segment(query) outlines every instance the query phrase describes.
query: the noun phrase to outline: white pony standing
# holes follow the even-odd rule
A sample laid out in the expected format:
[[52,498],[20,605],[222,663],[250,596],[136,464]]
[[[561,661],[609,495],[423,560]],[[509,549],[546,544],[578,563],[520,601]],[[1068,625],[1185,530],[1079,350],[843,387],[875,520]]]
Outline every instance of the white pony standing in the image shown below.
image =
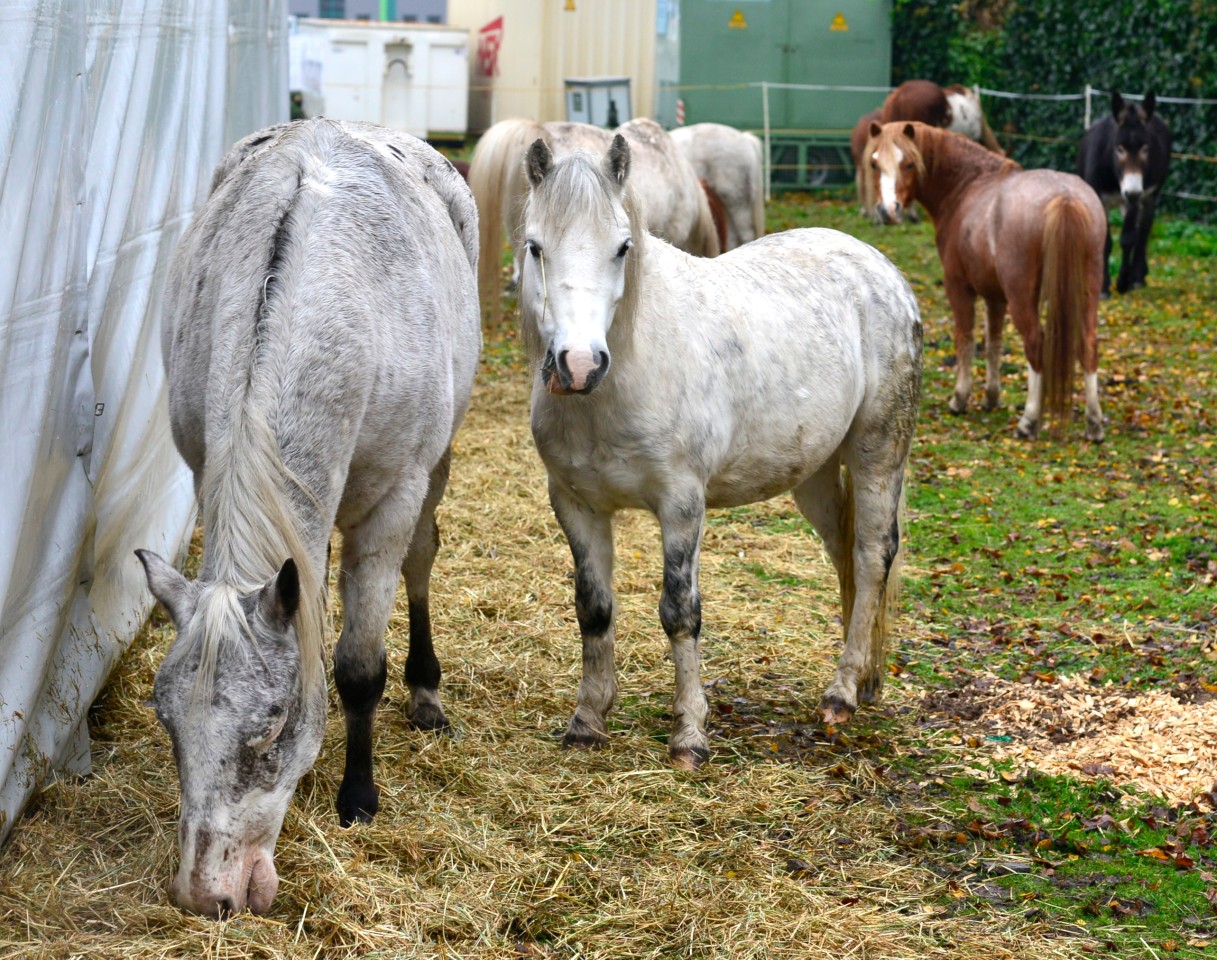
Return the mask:
[[520,299],[525,343],[533,373],[531,428],[548,473],[551,504],[569,542],[575,566],[575,604],[583,646],[583,675],[564,743],[585,747],[606,741],[606,718],[618,690],[614,667],[613,516],[619,509],[647,509],[659,518],[665,569],[658,613],[670,643],[676,681],[669,758],[677,767],[694,768],[708,757],[707,705],[700,681],[698,561],[706,508],[747,504],[791,489],[799,508],[819,533],[839,575],[845,628],[845,649],[821,703],[826,722],[845,723],[860,703],[877,698],[884,678],[885,600],[897,583],[902,481],[918,413],[923,332],[916,299],[899,271],[874,248],[837,231],[807,228],[771,235],[713,260],[689,256],[647,232],[630,188],[630,146],[618,135],[605,156],[578,151],[555,160],[544,139],[533,143],[524,159],[530,190],[523,214]]
[[720,123],[700,123],[673,128],[670,135],[689,161],[697,175],[711,187],[722,201],[727,214],[727,241],[724,252],[759,238],[765,234],[765,190],[762,142],[753,134]]
[[371,125],[319,119],[275,126],[240,141],[218,165],[208,201],[181,240],[171,266],[165,299],[162,341],[174,441],[192,471],[202,508],[204,548],[200,578],[190,582],[155,553],[139,551],[151,590],[170,612],[178,635],[155,675],[155,711],[171,737],[180,782],[179,869],[170,892],[181,908],[211,916],[268,909],[278,887],[273,850],[296,783],[318,756],[325,725],[324,596],[330,532],[336,523],[343,535],[341,578],[344,625],[335,652],[335,678],[347,725],[346,767],[337,803],[342,823],[371,819],[379,807],[372,775],[372,722],[386,679],[385,631],[403,572],[409,597],[410,649],[405,669],[415,726],[434,729],[447,723],[438,697],[440,669],[431,644],[428,581],[438,542],[435,510],[446,486],[452,437],[467,408],[481,342],[475,281],[477,214],[469,190],[448,161],[419,140]]

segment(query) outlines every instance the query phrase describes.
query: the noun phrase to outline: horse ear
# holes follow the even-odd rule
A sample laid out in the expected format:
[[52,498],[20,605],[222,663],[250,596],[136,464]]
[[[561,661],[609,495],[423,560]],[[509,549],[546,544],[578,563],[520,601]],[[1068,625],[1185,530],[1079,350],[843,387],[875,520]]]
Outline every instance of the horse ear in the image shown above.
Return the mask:
[[294,559],[288,558],[274,578],[269,581],[263,589],[259,603],[268,617],[281,626],[286,627],[294,617],[298,609],[300,600],[300,585],[298,568]]
[[532,143],[527,153],[525,162],[528,178],[533,187],[539,186],[542,181],[552,168],[553,162],[553,156],[546,142],[539,138]]
[[136,555],[143,566],[149,588],[154,596],[168,611],[179,631],[188,623],[193,614],[197,596],[197,586],[189,581],[170,564],[154,552],[146,550],[135,550]]
[[1156,97],[1155,93],[1151,91],[1146,94],[1142,104],[1146,120],[1153,116],[1156,106]]
[[620,185],[624,184],[628,176],[631,163],[631,156],[629,144],[621,134],[615,134],[607,158],[607,172],[611,179]]
[[873,120],[870,125],[869,130],[869,138],[875,138],[881,135],[882,131],[882,127],[879,122]]
[[1113,91],[1111,97],[1111,109],[1113,117],[1118,121],[1124,108],[1125,103],[1122,97],[1118,91]]
[[903,135],[915,142],[916,138],[916,129],[913,123],[910,122],[905,125],[902,131]]

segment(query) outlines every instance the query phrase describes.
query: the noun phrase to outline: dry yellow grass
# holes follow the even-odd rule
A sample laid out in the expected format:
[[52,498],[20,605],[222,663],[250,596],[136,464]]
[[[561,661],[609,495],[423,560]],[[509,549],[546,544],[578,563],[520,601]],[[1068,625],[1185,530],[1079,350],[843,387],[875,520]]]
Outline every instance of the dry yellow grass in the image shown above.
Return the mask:
[[[526,376],[500,341],[484,367],[472,410],[458,440],[449,494],[441,511],[443,545],[433,580],[433,613],[444,676],[443,695],[457,735],[439,738],[409,730],[402,718],[405,598],[389,630],[390,682],[375,740],[382,811],[373,825],[340,830],[332,807],[342,761],[341,715],[332,708],[323,754],[299,787],[276,851],[282,886],[269,917],[212,922],[183,915],[168,902],[164,887],[175,865],[176,780],[168,742],[145,703],[171,633],[159,617],[141,634],[92,715],[95,775],[54,783],[43,792],[0,855],[0,958],[325,958],[370,957],[790,958],[1065,957],[1078,947],[1014,913],[951,913],[942,879],[908,859],[895,843],[898,820],[882,770],[920,735],[898,714],[866,746],[794,749],[790,743],[814,744],[816,703],[839,647],[834,576],[811,534],[771,532],[798,517],[788,500],[712,518],[703,561],[705,676],[715,705],[737,704],[733,713],[713,710],[715,757],[697,774],[677,773],[664,762],[671,675],[656,611],[661,572],[657,526],[646,516],[625,517],[618,528],[619,668],[623,683],[609,748],[593,753],[563,751],[557,738],[572,708],[580,661],[567,548],[547,505],[544,473],[528,435]],[[881,719],[872,709],[856,721],[863,733]],[[887,694],[889,708],[907,697],[898,687]],[[787,725],[780,748],[774,718]]]

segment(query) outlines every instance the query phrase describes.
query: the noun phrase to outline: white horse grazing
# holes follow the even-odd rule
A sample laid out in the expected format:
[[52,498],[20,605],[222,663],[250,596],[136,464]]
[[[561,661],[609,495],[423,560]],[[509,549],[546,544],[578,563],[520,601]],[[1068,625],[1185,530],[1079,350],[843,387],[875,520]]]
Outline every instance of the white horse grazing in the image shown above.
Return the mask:
[[569,542],[575,565],[575,603],[583,644],[583,676],[565,744],[590,746],[606,739],[606,716],[615,698],[612,517],[620,508],[650,509],[661,523],[665,573],[659,611],[675,665],[676,686],[669,754],[675,765],[691,769],[707,757],[706,700],[700,683],[698,559],[706,508],[745,504],[792,490],[799,509],[819,532],[839,574],[845,629],[845,650],[821,704],[828,723],[847,722],[858,704],[877,697],[884,677],[885,595],[897,582],[902,480],[918,413],[922,331],[916,299],[898,270],[875,249],[833,230],[801,229],[771,235],[716,259],[693,258],[647,233],[629,186],[630,146],[618,135],[605,158],[579,152],[555,160],[544,140],[535,141],[525,157],[530,190],[524,213],[520,299],[525,342],[533,372],[531,431],[548,472],[551,504]]
[[[500,310],[500,258],[504,229],[513,247],[519,243],[520,214],[528,187],[520,161],[527,147],[537,138],[545,140],[555,154],[562,155],[578,149],[607,150],[614,134],[597,126],[568,122],[539,123],[523,119],[509,119],[495,124],[480,138],[470,162],[469,181],[480,215],[480,261],[479,286],[484,311],[497,322]],[[710,206],[696,173],[669,135],[653,120],[636,118],[617,128],[634,150],[639,201],[649,228],[660,237],[697,256],[716,257],[721,250]],[[518,258],[513,274],[513,283],[519,280]]]
[[702,123],[673,129],[670,134],[689,160],[695,171],[719,196],[727,212],[727,243],[725,249],[730,250],[763,236],[765,232],[763,145],[756,135],[719,123]]
[[384,635],[402,572],[409,597],[410,647],[406,670],[415,725],[433,729],[446,723],[438,697],[440,670],[431,645],[427,584],[439,539],[434,514],[447,482],[450,443],[467,407],[481,344],[476,289],[476,208],[464,182],[446,160],[421,141],[367,124],[316,120],[274,126],[239,142],[217,167],[210,197],[176,249],[165,296],[163,347],[174,441],[192,471],[202,507],[205,541],[200,579],[192,583],[152,552],[139,551],[151,590],[171,613],[178,635],[156,674],[156,712],[172,739],[180,784],[180,868],[170,892],[182,908],[212,916],[268,908],[278,888],[273,849],[298,779],[315,763],[325,726],[324,597],[328,543],[335,522],[343,533],[341,567],[344,625],[335,653],[335,679],[347,720],[347,758],[337,806],[342,823],[370,819],[379,805],[372,777],[372,720],[387,677]]

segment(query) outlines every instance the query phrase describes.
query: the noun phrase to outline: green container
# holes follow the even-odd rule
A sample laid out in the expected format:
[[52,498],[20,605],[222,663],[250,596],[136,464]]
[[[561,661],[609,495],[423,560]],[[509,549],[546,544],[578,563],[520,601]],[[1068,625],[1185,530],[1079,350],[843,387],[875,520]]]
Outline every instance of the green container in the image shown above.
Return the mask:
[[[657,112],[662,123],[677,123],[676,99],[683,101],[684,123],[717,122],[760,133],[765,125],[765,98],[759,83],[878,88],[867,91],[768,89],[768,112],[775,186],[801,187],[850,178],[848,136],[859,116],[881,105],[891,81],[890,0],[658,0],[662,9],[679,3],[679,49],[675,88],[661,87]],[[672,83],[671,71],[663,71],[666,82]]]

